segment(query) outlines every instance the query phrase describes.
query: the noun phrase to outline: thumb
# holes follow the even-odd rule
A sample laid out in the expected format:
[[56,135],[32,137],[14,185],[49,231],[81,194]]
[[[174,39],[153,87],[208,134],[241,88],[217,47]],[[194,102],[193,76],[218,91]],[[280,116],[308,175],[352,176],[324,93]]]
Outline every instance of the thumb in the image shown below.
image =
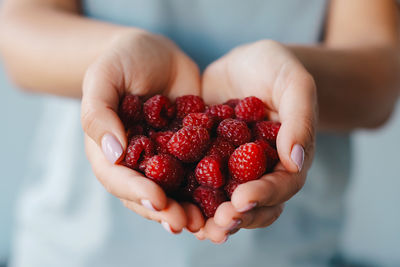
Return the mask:
[[98,63],[90,67],[86,73],[83,84],[83,92],[81,108],[81,121],[84,132],[100,146],[107,160],[113,164],[120,161],[127,144],[127,140],[124,127],[117,113],[121,93],[119,89],[122,87],[115,83],[115,79],[110,79],[110,77],[119,77],[121,72],[117,70],[100,68]]
[[277,139],[277,147],[280,159],[284,167],[291,172],[299,172],[303,169],[307,170],[311,165],[314,152],[315,133],[315,129],[317,109],[317,103],[315,83],[311,76],[309,74],[302,75],[300,79],[293,79],[283,91],[279,101],[278,109],[281,122],[281,127]]

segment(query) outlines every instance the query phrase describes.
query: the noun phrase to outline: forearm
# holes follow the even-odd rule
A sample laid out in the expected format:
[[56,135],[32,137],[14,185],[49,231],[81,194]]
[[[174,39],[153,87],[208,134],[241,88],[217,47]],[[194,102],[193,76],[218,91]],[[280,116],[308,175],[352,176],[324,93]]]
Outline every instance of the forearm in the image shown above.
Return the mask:
[[374,128],[385,122],[392,112],[400,90],[400,54],[398,48],[363,48],[335,49],[322,46],[314,47],[291,46],[290,48],[314,77],[317,87],[319,106],[319,129],[331,131],[348,131],[357,128]]
[[19,8],[4,8],[1,15],[0,28],[0,51],[9,75],[19,87],[36,92],[47,93],[72,97],[80,97],[83,77],[88,65],[120,34],[126,31],[135,31],[124,27],[100,22],[82,17],[76,12],[63,10],[58,7],[35,5],[27,5]]

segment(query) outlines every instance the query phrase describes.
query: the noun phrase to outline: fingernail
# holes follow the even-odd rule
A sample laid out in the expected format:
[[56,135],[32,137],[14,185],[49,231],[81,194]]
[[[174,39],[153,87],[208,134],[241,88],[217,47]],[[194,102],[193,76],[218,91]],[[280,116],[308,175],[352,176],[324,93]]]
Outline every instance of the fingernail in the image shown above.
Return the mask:
[[214,242],[217,244],[222,244],[226,242],[228,240],[229,236],[227,234],[224,239],[218,242]]
[[300,172],[302,169],[304,161],[304,150],[302,146],[298,144],[296,144],[295,146],[294,144],[291,154],[291,158],[295,164],[296,164],[298,168],[298,172]]
[[246,212],[254,208],[257,204],[256,202],[251,202],[253,203],[250,203],[246,206],[242,208],[238,209],[236,210],[241,213]]
[[161,221],[161,224],[166,231],[172,234],[175,234],[171,227],[170,226],[166,221]]
[[101,141],[103,153],[108,161],[113,164],[120,158],[123,153],[123,150],[121,145],[113,135],[106,133],[103,137]]
[[229,232],[230,232],[237,228],[241,223],[243,221],[239,219],[235,219],[237,220],[233,220],[230,225],[225,229]]
[[145,199],[141,199],[141,204],[146,208],[152,211],[157,211],[149,200]]

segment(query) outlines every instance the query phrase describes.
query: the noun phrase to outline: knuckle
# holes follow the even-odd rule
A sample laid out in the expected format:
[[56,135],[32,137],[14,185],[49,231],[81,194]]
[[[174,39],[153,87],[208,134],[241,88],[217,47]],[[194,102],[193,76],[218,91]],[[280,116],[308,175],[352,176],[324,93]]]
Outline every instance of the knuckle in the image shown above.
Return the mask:
[[97,118],[96,118],[94,110],[90,105],[86,104],[87,105],[83,105],[81,115],[81,121],[83,129],[88,135],[91,135],[93,132],[95,128]]

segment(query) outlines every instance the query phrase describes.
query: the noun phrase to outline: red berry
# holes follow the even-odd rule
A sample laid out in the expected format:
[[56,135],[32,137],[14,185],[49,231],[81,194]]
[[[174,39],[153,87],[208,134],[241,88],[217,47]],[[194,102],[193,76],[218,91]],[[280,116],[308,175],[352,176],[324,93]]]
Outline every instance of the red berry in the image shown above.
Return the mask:
[[256,123],[253,129],[253,134],[256,139],[263,139],[269,142],[271,146],[276,147],[276,140],[281,124],[280,122],[268,121],[262,121]]
[[241,183],[257,179],[265,173],[266,169],[266,156],[262,147],[255,143],[249,143],[242,145],[234,151],[229,160],[228,164],[230,173],[233,179]]
[[224,187],[224,189],[226,193],[229,198],[230,200],[234,191],[240,183],[235,180],[231,179],[230,178]]
[[214,119],[204,113],[190,113],[183,119],[182,124],[184,126],[200,126],[210,131],[213,127],[214,123]]
[[146,157],[150,157],[154,155],[154,145],[152,141],[147,137],[140,135],[136,136],[134,136],[129,142],[126,152],[125,158],[124,161],[126,166],[136,170],[139,170],[139,165]]
[[207,109],[206,114],[207,114],[215,119],[218,123],[225,119],[232,118],[233,118],[235,114],[233,108],[228,105],[213,105]]
[[215,212],[219,205],[226,201],[226,197],[223,190],[219,189],[215,189],[203,186],[199,186],[194,192],[193,197],[194,200],[199,206],[205,216],[205,217],[209,218],[214,216]]
[[234,119],[225,119],[225,120],[221,122],[217,129],[218,136],[219,136],[231,142],[236,147],[248,142],[251,140],[251,134],[250,130],[246,124],[245,122]]
[[168,142],[171,138],[173,136],[174,132],[170,131],[167,131],[163,132],[158,132],[154,133],[150,136],[153,141],[155,145],[155,149],[158,154],[168,154],[168,145],[167,147]]
[[224,168],[222,161],[219,157],[206,156],[199,162],[195,170],[196,179],[200,185],[202,185],[214,188],[218,188],[224,185],[225,181]]
[[186,179],[183,185],[180,190],[180,198],[184,201],[192,201],[193,199],[193,194],[195,190],[199,185],[195,177],[195,173],[193,171],[188,174]]
[[180,119],[174,119],[174,120],[162,130],[167,131],[169,131],[176,132],[182,128],[182,120]]
[[237,118],[246,122],[249,123],[263,120],[265,118],[266,114],[266,107],[264,103],[259,99],[257,97],[251,96],[253,97],[247,97],[239,102],[237,106],[235,108],[235,113]]
[[208,156],[215,156],[220,157],[223,161],[227,161],[232,153],[234,152],[235,148],[232,144],[223,138],[221,137],[217,137],[212,143],[208,152],[207,153]]
[[144,117],[149,125],[155,128],[159,129],[167,126],[168,122],[174,117],[175,113],[175,107],[170,101],[167,97],[160,95],[155,95],[149,99],[144,103],[143,108]]
[[271,146],[267,141],[260,139],[261,140],[256,140],[255,143],[261,146],[263,149],[266,155],[266,172],[271,172],[275,166],[279,161],[279,157],[277,152],[276,149]]
[[205,128],[201,127],[193,126],[185,126],[173,135],[167,144],[169,153],[173,155],[179,159],[184,162],[193,162],[197,161],[203,157],[204,153],[207,148],[209,144],[210,137],[208,132]]
[[176,102],[177,118],[182,119],[187,115],[191,113],[196,113],[203,112],[205,109],[205,105],[203,99],[198,96],[192,95],[187,95],[176,98]]
[[227,101],[223,104],[226,105],[227,105],[234,109],[240,101],[240,99],[231,99]]
[[146,166],[145,173],[147,177],[153,180],[158,184],[168,193],[175,191],[178,188],[182,181],[183,171],[182,167],[178,160],[173,157],[169,155],[164,154],[160,154],[152,157],[148,160]]
[[128,128],[134,124],[141,121],[142,119],[142,101],[141,101],[139,96],[135,95],[128,94],[126,95],[125,95],[120,104],[119,109],[119,116],[121,119],[125,127]]

